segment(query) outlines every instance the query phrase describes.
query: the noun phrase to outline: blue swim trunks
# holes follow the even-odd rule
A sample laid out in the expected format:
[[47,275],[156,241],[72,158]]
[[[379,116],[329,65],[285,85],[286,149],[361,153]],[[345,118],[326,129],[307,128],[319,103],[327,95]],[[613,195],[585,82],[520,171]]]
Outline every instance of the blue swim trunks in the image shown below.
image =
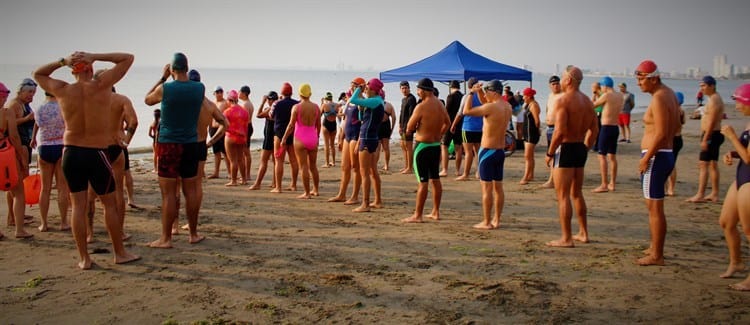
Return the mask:
[[488,182],[493,181],[502,181],[503,177],[505,154],[503,149],[490,149],[480,148],[478,154],[478,164],[480,180]]
[[[641,176],[642,187],[644,198],[652,200],[663,200],[665,196],[665,183],[674,168],[674,156],[671,149],[660,149],[650,160],[647,169]],[[646,151],[644,150],[641,155],[642,158]]]

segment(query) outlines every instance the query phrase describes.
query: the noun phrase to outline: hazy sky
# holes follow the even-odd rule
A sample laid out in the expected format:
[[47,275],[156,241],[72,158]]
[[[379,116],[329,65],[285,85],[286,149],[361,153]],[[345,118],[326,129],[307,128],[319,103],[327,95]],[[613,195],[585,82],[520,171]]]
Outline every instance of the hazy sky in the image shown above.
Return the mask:
[[698,66],[711,73],[714,54],[727,54],[730,63],[750,66],[750,43],[747,32],[750,28],[750,0],[643,0],[597,1],[531,0],[501,1],[483,0],[461,1],[422,0],[328,1],[258,1],[128,0],[122,1],[88,0],[53,1],[46,0],[0,1],[0,30],[3,36],[0,63],[43,64],[80,49],[91,52],[125,51],[135,53],[137,66],[152,66],[166,64],[174,51],[187,53],[192,65],[206,67],[335,69],[340,65],[357,69],[387,70],[416,61],[441,49],[455,39],[482,55],[512,65],[529,65],[534,72],[553,72],[556,63],[618,72],[633,68],[644,58],[654,59],[663,71],[685,71],[685,67]]

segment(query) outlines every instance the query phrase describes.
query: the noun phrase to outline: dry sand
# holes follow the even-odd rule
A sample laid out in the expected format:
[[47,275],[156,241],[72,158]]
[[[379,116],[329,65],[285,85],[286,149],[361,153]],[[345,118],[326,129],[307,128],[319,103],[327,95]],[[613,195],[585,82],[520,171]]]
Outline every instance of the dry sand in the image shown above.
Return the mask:
[[[634,117],[634,143],[620,145],[618,191],[596,195],[589,192],[600,183],[597,157],[589,154],[584,189],[588,207],[591,242],[572,249],[551,249],[543,244],[560,236],[553,191],[536,188],[548,176],[543,164],[545,145],[537,147],[536,180],[527,186],[517,185],[524,168],[520,152],[506,160],[505,187],[506,201],[501,230],[479,231],[470,227],[481,219],[479,181],[458,182],[445,177],[441,221],[402,225],[399,220],[413,213],[416,184],[414,175],[382,173],[385,208],[362,214],[351,213],[351,207],[324,201],[335,194],[340,176],[340,168],[321,168],[321,197],[298,201],[293,193],[276,194],[222,186],[227,180],[207,180],[199,230],[208,237],[204,242],[190,246],[183,231],[172,250],[146,248],[145,244],[157,238],[160,230],[160,191],[148,157],[136,157],[133,162],[138,202],[144,210],[127,210],[126,231],[134,236],[126,246],[143,259],[128,265],[114,265],[100,211],[96,223],[96,241],[88,250],[108,252],[92,255],[96,266],[90,272],[76,269],[77,255],[71,235],[66,232],[37,233],[33,240],[2,239],[0,254],[0,324],[60,323],[64,324],[111,323],[145,324],[240,323],[445,323],[470,324],[521,323],[750,323],[749,294],[732,291],[726,288],[747,275],[746,271],[733,279],[719,279],[729,260],[718,218],[721,205],[684,203],[697,188],[698,121],[688,120],[684,133],[686,145],[679,157],[677,196],[666,199],[665,208],[667,216],[666,266],[638,267],[633,262],[649,244],[649,229],[637,171],[642,123]],[[721,196],[733,178],[735,167],[721,166]],[[730,108],[730,119],[724,121],[741,130],[745,122]],[[394,143],[392,170],[402,166],[401,153]],[[50,215],[51,228],[60,224],[54,203]],[[38,219],[37,205],[26,211]],[[258,167],[258,153],[254,153],[253,167]],[[7,237],[13,228],[2,228]],[[426,212],[433,207],[429,197]]]

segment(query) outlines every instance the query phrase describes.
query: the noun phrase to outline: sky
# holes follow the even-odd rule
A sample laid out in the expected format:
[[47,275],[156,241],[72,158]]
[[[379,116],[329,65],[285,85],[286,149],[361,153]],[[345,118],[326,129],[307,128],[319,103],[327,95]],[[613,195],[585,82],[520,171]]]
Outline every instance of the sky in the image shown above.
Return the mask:
[[316,0],[304,1],[286,0],[260,1],[128,0],[124,1],[84,0],[50,1],[46,0],[0,1],[0,28],[3,36],[0,64],[45,64],[78,50],[90,52],[128,52],[136,55],[135,66],[163,66],[177,50],[186,53],[192,65],[221,68],[313,69],[330,70],[341,68],[381,71],[409,64],[437,52],[454,40],[487,57],[514,66],[525,65],[534,72],[555,72],[555,66],[572,64],[589,69],[616,72],[630,71],[643,59],[653,59],[663,71],[685,72],[687,67],[700,67],[712,73],[714,55],[727,54],[729,62],[739,66],[750,66],[750,43],[747,32],[750,28],[750,0],[621,0],[575,1],[526,0],[508,1],[378,0],[374,1]]

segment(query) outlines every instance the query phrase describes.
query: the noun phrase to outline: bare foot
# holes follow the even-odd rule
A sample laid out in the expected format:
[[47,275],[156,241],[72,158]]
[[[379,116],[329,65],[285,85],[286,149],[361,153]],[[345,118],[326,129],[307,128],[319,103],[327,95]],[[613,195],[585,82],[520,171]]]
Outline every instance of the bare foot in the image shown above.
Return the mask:
[[491,223],[491,225],[492,225],[494,229],[499,229],[500,227],[500,220],[498,219],[493,219]]
[[643,250],[642,253],[644,255],[651,255],[652,251],[651,247],[648,248]]
[[539,186],[539,188],[543,188],[548,189],[554,188],[554,183],[552,182],[545,182],[545,183]]
[[68,224],[61,224],[59,229],[61,230],[59,231],[67,231],[71,229],[71,226]]
[[596,188],[591,191],[593,193],[602,193],[607,192],[609,191],[607,187],[608,186],[602,185]]
[[140,207],[133,203],[128,203],[128,206],[131,208],[136,209],[140,209]]
[[729,288],[733,290],[740,291],[750,291],[750,280],[745,280],[745,281],[735,284],[729,285]]
[[16,232],[15,237],[15,238],[20,239],[29,239],[34,237],[34,235],[26,232],[25,231],[23,232]]
[[260,189],[260,185],[259,184],[255,184],[251,186],[247,189],[250,190],[256,190]]
[[125,241],[126,241],[132,238],[132,235],[131,234],[123,233],[122,240]]
[[607,187],[609,191],[615,191],[615,185],[613,184],[609,184]]
[[290,186],[285,189],[288,191],[293,191],[291,192],[297,191],[297,187],[295,186]]
[[115,264],[125,264],[131,262],[136,261],[141,259],[141,257],[127,252],[124,255],[120,256],[115,256],[114,260]]
[[439,173],[439,177],[446,177],[448,175],[447,172],[448,171],[442,170]]
[[574,235],[573,234],[572,239],[579,242],[585,243],[589,243],[589,240],[587,235],[578,233],[580,234]]
[[345,200],[344,205],[353,205],[361,203],[359,201],[355,199],[355,200],[350,199],[346,201]]
[[405,218],[401,220],[401,222],[406,223],[422,223],[423,221],[421,217],[422,216],[412,215],[411,217]]
[[172,248],[171,241],[168,241],[164,242],[160,239],[157,240],[152,242],[148,244],[148,247],[155,248]]
[[205,239],[207,237],[200,235],[190,235],[189,238],[189,243],[191,244],[195,244],[199,243]]
[[408,169],[401,171],[401,174],[413,174],[413,170],[411,169]]
[[377,209],[383,208],[383,206],[382,202],[374,202],[369,205],[369,207]]
[[665,194],[668,196],[673,196],[675,195],[673,190],[667,190]]
[[331,166],[331,164],[330,163],[326,163],[320,166],[323,168],[330,168]]
[[174,236],[174,235],[178,235],[180,234],[179,229],[179,227],[173,227],[171,234]]
[[364,212],[370,212],[371,209],[370,209],[369,205],[365,206],[361,206],[352,210],[352,211],[357,213]]
[[317,196],[315,197],[319,196],[319,192],[318,190],[314,190],[309,193],[313,196]]
[[78,263],[78,267],[82,270],[87,270],[91,269],[92,265],[92,261],[88,258]]
[[643,257],[635,261],[636,264],[641,266],[662,265],[664,265],[664,261],[663,257],[659,258],[655,258],[650,255]]
[[88,243],[92,243],[96,242],[96,241],[93,236],[94,235],[87,235],[86,242]]
[[189,224],[186,224],[182,226],[181,229],[184,230],[189,230]]
[[387,171],[389,171],[389,165],[388,167],[387,165],[383,167],[382,170]]
[[698,195],[697,195],[685,200],[685,202],[694,203],[702,203],[706,202],[704,198]]
[[273,188],[270,192],[271,193],[280,193],[282,192],[281,189],[277,188]]
[[490,223],[481,222],[471,226],[476,229],[486,230],[490,230],[494,229],[494,226]]
[[520,183],[517,184],[521,185],[525,185],[529,183],[529,181],[525,179],[522,180],[518,182]]
[[546,242],[546,246],[553,247],[568,248],[572,248],[575,246],[574,245],[573,241],[564,241],[561,239],[559,240]]
[[310,199],[311,197],[312,196],[308,193],[304,193],[296,197],[298,199]]
[[236,186],[238,185],[236,181],[231,181],[227,183],[224,185],[228,187],[232,186]]
[[466,181],[468,179],[466,175],[462,175],[460,176],[455,178],[454,180],[459,181]]
[[731,278],[735,273],[740,272],[745,270],[745,265],[743,264],[736,265],[730,264],[727,270],[722,274],[718,276],[721,278]]
[[246,185],[249,183],[247,181],[243,180],[240,182],[240,185]]
[[336,196],[338,197],[333,197],[328,199],[327,202],[344,202],[346,199],[344,197]]
[[716,196],[705,196],[707,197],[703,197],[703,200],[707,202],[719,203],[720,201],[720,199]]
[[47,232],[48,230],[48,226],[47,224],[43,224],[39,226],[38,229],[41,232]]
[[219,175],[217,174],[215,175],[211,175],[206,178],[210,179],[214,179],[219,178]]
[[425,217],[427,217],[434,220],[439,221],[440,219],[439,213],[437,214],[430,214]]

